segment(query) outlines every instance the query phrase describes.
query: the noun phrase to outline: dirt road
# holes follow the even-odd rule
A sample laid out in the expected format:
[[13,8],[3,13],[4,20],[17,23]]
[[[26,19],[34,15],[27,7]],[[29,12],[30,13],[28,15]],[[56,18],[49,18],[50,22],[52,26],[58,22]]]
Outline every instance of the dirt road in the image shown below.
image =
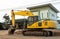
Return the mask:
[[54,36],[50,37],[38,36],[23,36],[22,34],[18,34],[10,35],[6,34],[8,33],[7,30],[0,30],[0,39],[60,39],[60,36]]

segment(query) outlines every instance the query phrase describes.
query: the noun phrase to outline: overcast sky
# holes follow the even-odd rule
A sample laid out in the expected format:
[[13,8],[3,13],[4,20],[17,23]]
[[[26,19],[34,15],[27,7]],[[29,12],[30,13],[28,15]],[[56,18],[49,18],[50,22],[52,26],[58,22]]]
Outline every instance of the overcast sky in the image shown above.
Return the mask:
[[[56,7],[60,12],[60,1],[58,0],[0,0],[0,22],[4,21],[3,18],[4,14],[6,14],[7,13],[11,18],[10,13],[11,9],[15,9],[13,10],[18,9],[25,9],[25,7],[33,6],[34,5],[38,5],[42,3],[47,3],[51,2],[55,8]],[[59,18],[60,16],[59,17],[60,14],[58,14]],[[18,18],[18,16],[15,17]]]

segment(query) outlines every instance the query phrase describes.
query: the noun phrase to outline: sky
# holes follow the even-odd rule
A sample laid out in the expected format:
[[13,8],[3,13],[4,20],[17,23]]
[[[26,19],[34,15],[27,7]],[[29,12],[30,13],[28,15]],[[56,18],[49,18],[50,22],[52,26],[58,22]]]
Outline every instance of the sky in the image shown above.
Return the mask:
[[[11,11],[12,9],[16,10],[21,9],[26,9],[26,7],[29,7],[34,5],[38,5],[44,3],[50,3],[48,2],[52,3],[52,5],[58,9],[60,12],[60,0],[41,0],[43,1],[39,0],[0,0],[0,22],[4,22],[4,17],[3,19],[4,14],[6,14],[7,13],[10,17],[11,19]],[[25,18],[21,16],[22,17],[16,16],[16,20],[18,18]],[[60,13],[58,14],[57,14],[60,18]]]

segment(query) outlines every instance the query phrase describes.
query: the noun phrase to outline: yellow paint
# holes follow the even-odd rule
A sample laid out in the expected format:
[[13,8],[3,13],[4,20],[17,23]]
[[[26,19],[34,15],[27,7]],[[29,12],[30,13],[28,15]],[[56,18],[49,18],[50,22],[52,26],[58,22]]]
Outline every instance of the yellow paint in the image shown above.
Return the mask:
[[[55,24],[57,23],[51,20],[46,20],[48,21],[42,21],[42,25],[40,26],[39,27],[38,22],[36,22],[29,26],[26,27],[29,28],[56,28],[57,25]],[[47,25],[45,25],[45,22],[47,22]]]

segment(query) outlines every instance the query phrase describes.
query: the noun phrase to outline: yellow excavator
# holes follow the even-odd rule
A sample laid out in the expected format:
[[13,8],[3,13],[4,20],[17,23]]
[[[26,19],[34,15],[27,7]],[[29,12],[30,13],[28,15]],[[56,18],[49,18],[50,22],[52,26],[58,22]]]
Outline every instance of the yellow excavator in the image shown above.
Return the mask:
[[[55,30],[57,25],[56,22],[53,20],[48,19],[42,20],[38,20],[39,16],[38,15],[34,15],[31,11],[23,10],[25,11],[16,11],[12,10],[11,13],[12,22],[12,26],[8,29],[8,33],[10,34],[14,34],[15,28],[16,30],[15,23],[15,15],[19,15],[22,16],[20,15],[24,16],[28,16],[27,22],[26,20],[24,23],[26,25],[24,25],[22,34],[25,35],[26,35],[26,32],[30,31],[34,32],[32,31],[36,31],[40,32],[41,31],[42,32],[44,36],[52,36],[53,34],[52,29],[53,30],[54,28]],[[52,30],[50,30],[51,28]]]

